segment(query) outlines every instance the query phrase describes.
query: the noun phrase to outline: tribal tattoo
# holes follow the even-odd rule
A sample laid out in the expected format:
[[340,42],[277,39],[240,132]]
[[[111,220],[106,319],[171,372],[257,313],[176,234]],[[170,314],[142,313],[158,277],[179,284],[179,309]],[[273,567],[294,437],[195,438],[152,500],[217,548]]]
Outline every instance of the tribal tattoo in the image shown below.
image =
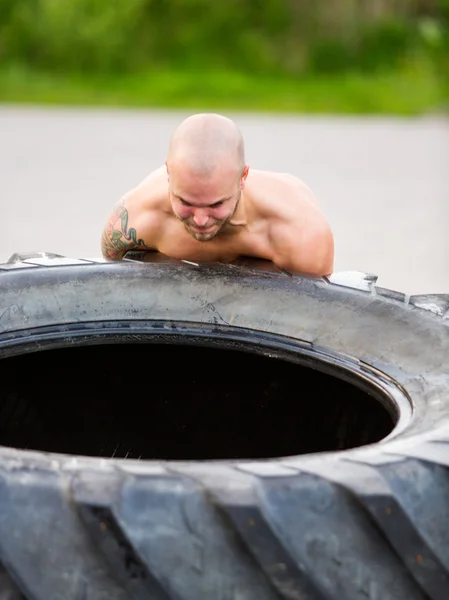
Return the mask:
[[105,257],[111,260],[120,260],[126,252],[135,248],[148,249],[143,240],[144,239],[137,239],[136,229],[132,228],[128,229],[128,212],[124,205],[124,201],[119,201],[115,207],[102,234],[101,243],[102,252]]

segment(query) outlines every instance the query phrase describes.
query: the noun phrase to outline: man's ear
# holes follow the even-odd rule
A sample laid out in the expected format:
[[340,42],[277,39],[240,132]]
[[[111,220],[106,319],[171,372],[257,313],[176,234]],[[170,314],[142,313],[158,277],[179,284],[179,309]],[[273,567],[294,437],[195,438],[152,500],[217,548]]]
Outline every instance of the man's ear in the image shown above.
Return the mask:
[[244,187],[246,179],[248,175],[249,169],[249,165],[245,165],[241,177],[241,182],[240,186],[242,191]]

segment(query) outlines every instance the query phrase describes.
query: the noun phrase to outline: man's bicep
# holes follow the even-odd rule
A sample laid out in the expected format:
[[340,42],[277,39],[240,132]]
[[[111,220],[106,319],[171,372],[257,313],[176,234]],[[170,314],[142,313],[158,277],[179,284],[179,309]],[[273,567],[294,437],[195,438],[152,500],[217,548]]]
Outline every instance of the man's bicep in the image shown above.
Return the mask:
[[110,214],[101,236],[101,249],[103,257],[109,260],[121,260],[127,252],[134,249],[145,250],[152,250],[157,249],[153,246],[151,231],[144,218],[136,218],[133,223],[130,223],[128,209],[126,208],[124,200],[120,200],[116,205]]
[[281,268],[294,273],[300,273],[309,274],[317,276],[329,275],[333,272],[334,252],[334,242],[332,233],[328,225],[324,223],[310,231],[299,232],[292,228],[284,228],[283,232],[278,232],[277,239],[274,243],[275,251],[274,263]]

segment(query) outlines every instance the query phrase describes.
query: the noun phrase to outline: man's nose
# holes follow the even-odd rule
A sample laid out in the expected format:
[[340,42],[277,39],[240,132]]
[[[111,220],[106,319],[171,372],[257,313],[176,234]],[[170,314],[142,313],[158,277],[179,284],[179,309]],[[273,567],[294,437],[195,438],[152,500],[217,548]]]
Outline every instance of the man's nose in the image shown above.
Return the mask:
[[196,225],[200,227],[204,227],[205,226],[207,222],[209,217],[206,211],[202,210],[196,210],[193,216],[193,220]]

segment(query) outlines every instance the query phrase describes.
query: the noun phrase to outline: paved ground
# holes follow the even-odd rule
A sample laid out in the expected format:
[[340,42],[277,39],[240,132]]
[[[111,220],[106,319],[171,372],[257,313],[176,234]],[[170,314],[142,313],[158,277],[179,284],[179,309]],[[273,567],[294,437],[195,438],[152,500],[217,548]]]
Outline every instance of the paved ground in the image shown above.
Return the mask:
[[[379,284],[410,293],[449,293],[449,121],[439,117],[414,120],[277,116],[226,113],[237,121],[246,139],[247,160],[253,167],[292,172],[301,177],[316,193],[333,227],[336,243],[335,271],[362,270],[379,275]],[[187,112],[44,109],[2,106],[0,110],[0,196],[1,218],[0,261],[4,261],[15,251],[51,251],[75,257],[100,256],[99,240],[102,227],[113,203],[152,169],[163,163],[169,135]]]

